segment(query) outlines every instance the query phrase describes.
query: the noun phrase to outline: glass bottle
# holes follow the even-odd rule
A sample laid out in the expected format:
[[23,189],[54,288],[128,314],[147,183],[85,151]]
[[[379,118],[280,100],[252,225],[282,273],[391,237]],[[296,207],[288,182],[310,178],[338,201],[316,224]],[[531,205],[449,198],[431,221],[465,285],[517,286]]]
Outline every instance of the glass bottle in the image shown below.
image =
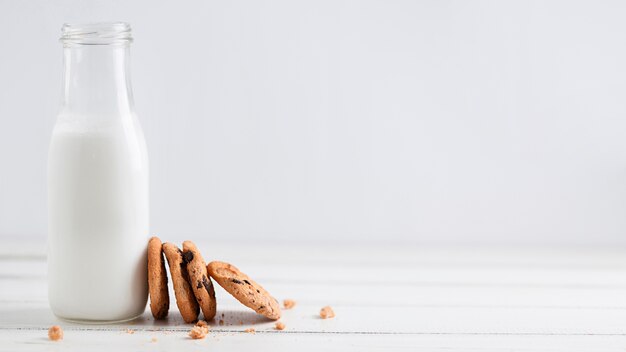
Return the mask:
[[94,24],[65,24],[62,29],[64,68],[63,99],[51,139],[48,162],[48,203],[49,223],[48,246],[48,272],[49,302],[54,314],[63,319],[86,322],[102,322],[123,321],[135,318],[144,312],[147,299],[146,247],[149,232],[148,207],[148,160],[144,136],[135,113],[129,73],[129,47],[132,40],[130,26],[126,23],[98,23]]

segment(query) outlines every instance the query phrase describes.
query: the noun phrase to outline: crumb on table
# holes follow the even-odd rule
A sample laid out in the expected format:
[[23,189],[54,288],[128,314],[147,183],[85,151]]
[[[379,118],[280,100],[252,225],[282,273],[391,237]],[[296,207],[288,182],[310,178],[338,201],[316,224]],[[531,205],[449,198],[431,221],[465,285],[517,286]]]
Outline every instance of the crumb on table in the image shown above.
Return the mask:
[[197,325],[193,327],[192,328],[189,333],[189,337],[193,339],[201,339],[205,338],[208,332],[208,327],[198,326]]
[[291,309],[296,305],[296,301],[291,299],[286,299],[282,301],[284,302],[283,303],[284,309]]
[[131,329],[127,329],[124,331],[128,334],[134,334],[135,332],[135,331]]
[[219,320],[219,325],[224,325],[224,320],[222,319]]
[[153,343],[158,341],[157,337],[152,337],[151,339],[151,343],[152,341]]
[[57,325],[53,325],[55,326],[50,327],[48,331],[48,336],[50,340],[54,341],[58,341],[63,339],[63,335],[64,335],[63,331],[61,327]]
[[207,327],[208,329],[208,324],[207,322],[203,320],[199,320],[195,325],[201,327]]
[[286,327],[284,323],[280,322],[276,322],[275,327],[276,330],[284,330],[285,328]]
[[255,332],[256,332],[254,328],[248,328],[243,331],[247,333],[255,334]]
[[334,318],[335,316],[335,314],[333,310],[330,306],[324,306],[320,311],[320,317],[323,319]]

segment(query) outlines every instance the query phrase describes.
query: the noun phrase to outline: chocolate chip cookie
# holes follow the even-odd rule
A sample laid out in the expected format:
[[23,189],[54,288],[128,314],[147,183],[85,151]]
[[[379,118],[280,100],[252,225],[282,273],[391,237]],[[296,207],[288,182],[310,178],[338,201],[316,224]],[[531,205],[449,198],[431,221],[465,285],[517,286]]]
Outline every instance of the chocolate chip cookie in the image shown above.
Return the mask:
[[183,257],[187,264],[187,270],[189,277],[189,281],[196,299],[202,311],[205,320],[209,320],[213,319],[216,313],[216,304],[215,293],[212,281],[208,276],[207,271],[206,264],[198,249],[192,241],[185,241],[183,244]]
[[172,279],[177,305],[184,321],[188,323],[194,322],[198,319],[199,309],[198,304],[189,283],[189,279],[186,266],[186,261],[184,260],[183,253],[176,245],[169,243],[164,243],[162,247],[168,262]]
[[147,253],[148,261],[148,279],[150,302],[150,307],[152,314],[155,319],[162,319],[167,316],[169,308],[169,294],[167,285],[168,283],[167,275],[162,250],[162,241],[157,237],[153,237],[149,240]]
[[207,269],[210,276],[221,286],[240,302],[246,306],[254,310],[259,314],[263,315],[269,319],[278,320],[282,314],[277,300],[270,295],[265,289],[247,276],[234,266],[228,263],[217,261],[213,261],[207,265]]

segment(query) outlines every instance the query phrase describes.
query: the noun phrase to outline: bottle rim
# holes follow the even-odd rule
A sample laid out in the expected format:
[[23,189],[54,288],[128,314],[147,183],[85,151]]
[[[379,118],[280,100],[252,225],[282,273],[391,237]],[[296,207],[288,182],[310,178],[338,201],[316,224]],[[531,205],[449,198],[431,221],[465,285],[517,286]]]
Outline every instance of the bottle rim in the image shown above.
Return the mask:
[[131,27],[129,23],[123,22],[99,22],[97,23],[65,23],[62,27],[62,35],[59,40],[63,43],[64,47],[75,45],[126,45],[132,42]]

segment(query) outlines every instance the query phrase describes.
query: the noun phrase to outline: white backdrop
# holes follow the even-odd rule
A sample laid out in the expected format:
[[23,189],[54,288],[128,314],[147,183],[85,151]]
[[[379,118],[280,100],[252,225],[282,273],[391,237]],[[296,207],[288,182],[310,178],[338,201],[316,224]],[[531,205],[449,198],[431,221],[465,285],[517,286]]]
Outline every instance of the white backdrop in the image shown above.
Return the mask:
[[597,244],[626,244],[626,2],[620,1],[184,1],[0,1],[0,236],[46,238],[45,168],[47,145],[60,97],[61,63],[60,27],[63,22],[123,20],[133,25],[132,72],[137,109],[147,138],[151,162],[151,230],[168,239],[207,236],[223,239],[266,241],[386,241]]

